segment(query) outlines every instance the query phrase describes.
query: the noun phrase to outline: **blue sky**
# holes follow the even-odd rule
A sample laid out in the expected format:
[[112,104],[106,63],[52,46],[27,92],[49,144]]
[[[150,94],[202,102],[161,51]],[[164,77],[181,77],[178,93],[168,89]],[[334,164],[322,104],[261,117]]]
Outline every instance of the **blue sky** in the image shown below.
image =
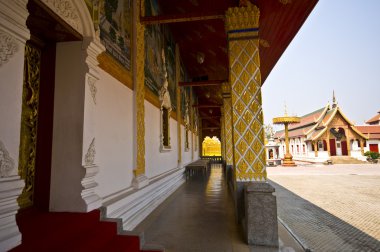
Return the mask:
[[376,114],[380,109],[380,0],[365,0],[361,1],[347,0],[320,0],[300,30],[269,75],[262,89],[264,118],[266,124],[271,123],[273,117],[283,115],[285,102],[288,109],[288,114],[301,116],[325,106],[327,102],[332,100],[332,93],[334,89],[339,106],[349,119],[356,124],[362,124]]

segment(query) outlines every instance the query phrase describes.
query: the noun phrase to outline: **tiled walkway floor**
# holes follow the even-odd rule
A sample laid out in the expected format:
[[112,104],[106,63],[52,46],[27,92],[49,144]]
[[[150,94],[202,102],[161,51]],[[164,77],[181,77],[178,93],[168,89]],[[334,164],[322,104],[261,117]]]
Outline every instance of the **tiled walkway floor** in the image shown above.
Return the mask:
[[160,206],[142,223],[135,229],[140,230],[144,230],[145,236],[145,242],[148,244],[159,244],[163,246],[167,252],[199,252],[203,251],[208,252],[221,252],[225,251],[242,252],[261,252],[284,251],[289,252],[302,250],[281,225],[279,225],[280,241],[281,246],[280,249],[268,249],[260,247],[250,247],[246,245],[235,221],[234,205],[228,191],[220,165],[213,165],[209,176],[200,174],[191,178],[172,195]]

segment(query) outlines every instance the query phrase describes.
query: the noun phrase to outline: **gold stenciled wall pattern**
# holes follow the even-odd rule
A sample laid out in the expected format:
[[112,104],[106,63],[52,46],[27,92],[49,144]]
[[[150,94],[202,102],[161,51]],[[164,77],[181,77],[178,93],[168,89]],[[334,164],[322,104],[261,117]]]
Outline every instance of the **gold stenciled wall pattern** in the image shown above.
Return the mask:
[[236,179],[239,181],[257,181],[266,180],[266,172],[265,167],[266,159],[265,152],[262,105],[261,94],[261,82],[258,29],[260,12],[258,8],[248,2],[247,7],[231,8],[226,12],[226,26],[228,37],[231,92],[231,96],[233,133],[233,152],[234,165],[236,169]]
[[[145,28],[140,22],[136,22],[136,45],[137,49],[136,54],[136,65],[137,83],[135,84],[136,100],[136,108],[137,130],[137,159],[135,171],[135,176],[145,174],[145,107],[144,103],[145,97],[145,74],[144,70],[145,60]],[[137,11],[141,14],[136,16],[144,15],[145,5],[145,0],[137,0],[137,6],[139,7],[139,11]]]
[[22,193],[18,199],[21,209],[33,205],[34,182],[35,178],[36,148],[37,142],[38,113],[39,101],[40,77],[41,51],[35,47],[28,44],[26,44],[25,49],[24,80],[22,102],[22,111],[20,140],[19,163],[19,168],[18,168],[20,177],[25,180],[25,186]]

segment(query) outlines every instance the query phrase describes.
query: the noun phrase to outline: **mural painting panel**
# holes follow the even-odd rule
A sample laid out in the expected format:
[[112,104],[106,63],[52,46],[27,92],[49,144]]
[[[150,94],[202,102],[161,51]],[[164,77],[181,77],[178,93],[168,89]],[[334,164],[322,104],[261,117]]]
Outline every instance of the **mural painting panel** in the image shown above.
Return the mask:
[[85,0],[87,7],[88,7],[93,20],[95,31],[100,37],[102,43],[105,47],[107,53],[127,70],[131,73],[131,62],[132,24],[132,0]]
[[[159,96],[159,91],[163,86],[165,75],[165,69],[167,72],[168,88],[171,99],[172,110],[176,112],[176,94],[175,71],[175,42],[168,28],[164,25],[147,25],[145,31],[145,85],[154,95]],[[146,15],[149,16],[153,15],[154,16],[159,14],[159,7],[156,0],[146,1]],[[164,51],[166,64],[164,65],[161,54],[163,49]]]

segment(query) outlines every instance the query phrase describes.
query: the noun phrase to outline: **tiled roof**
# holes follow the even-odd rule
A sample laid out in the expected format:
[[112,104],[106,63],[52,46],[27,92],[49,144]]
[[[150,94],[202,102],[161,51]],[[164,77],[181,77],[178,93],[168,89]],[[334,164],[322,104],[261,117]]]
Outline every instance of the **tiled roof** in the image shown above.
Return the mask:
[[380,133],[380,125],[359,125],[361,126],[356,126],[354,127],[358,129],[358,130],[364,134],[371,133]]
[[379,114],[376,115],[372,118],[367,121],[365,122],[369,124],[370,123],[372,123],[380,121],[380,115],[380,111],[378,112]]
[[330,119],[331,117],[334,113],[332,112],[336,111],[332,109],[328,111],[327,112],[323,119],[322,120],[322,125],[326,125]]
[[296,128],[299,128],[313,123],[314,124],[315,124],[322,114],[325,109],[325,107],[324,107],[317,110],[305,115],[301,117],[301,122],[296,124],[293,124],[289,125],[289,130]]
[[321,129],[314,130],[311,134],[308,139],[314,140],[314,138],[318,136],[321,132],[325,130],[325,128],[319,128]]
[[277,131],[274,135],[274,137],[275,139],[280,138],[280,139],[285,137],[285,131],[283,130],[279,131]]

